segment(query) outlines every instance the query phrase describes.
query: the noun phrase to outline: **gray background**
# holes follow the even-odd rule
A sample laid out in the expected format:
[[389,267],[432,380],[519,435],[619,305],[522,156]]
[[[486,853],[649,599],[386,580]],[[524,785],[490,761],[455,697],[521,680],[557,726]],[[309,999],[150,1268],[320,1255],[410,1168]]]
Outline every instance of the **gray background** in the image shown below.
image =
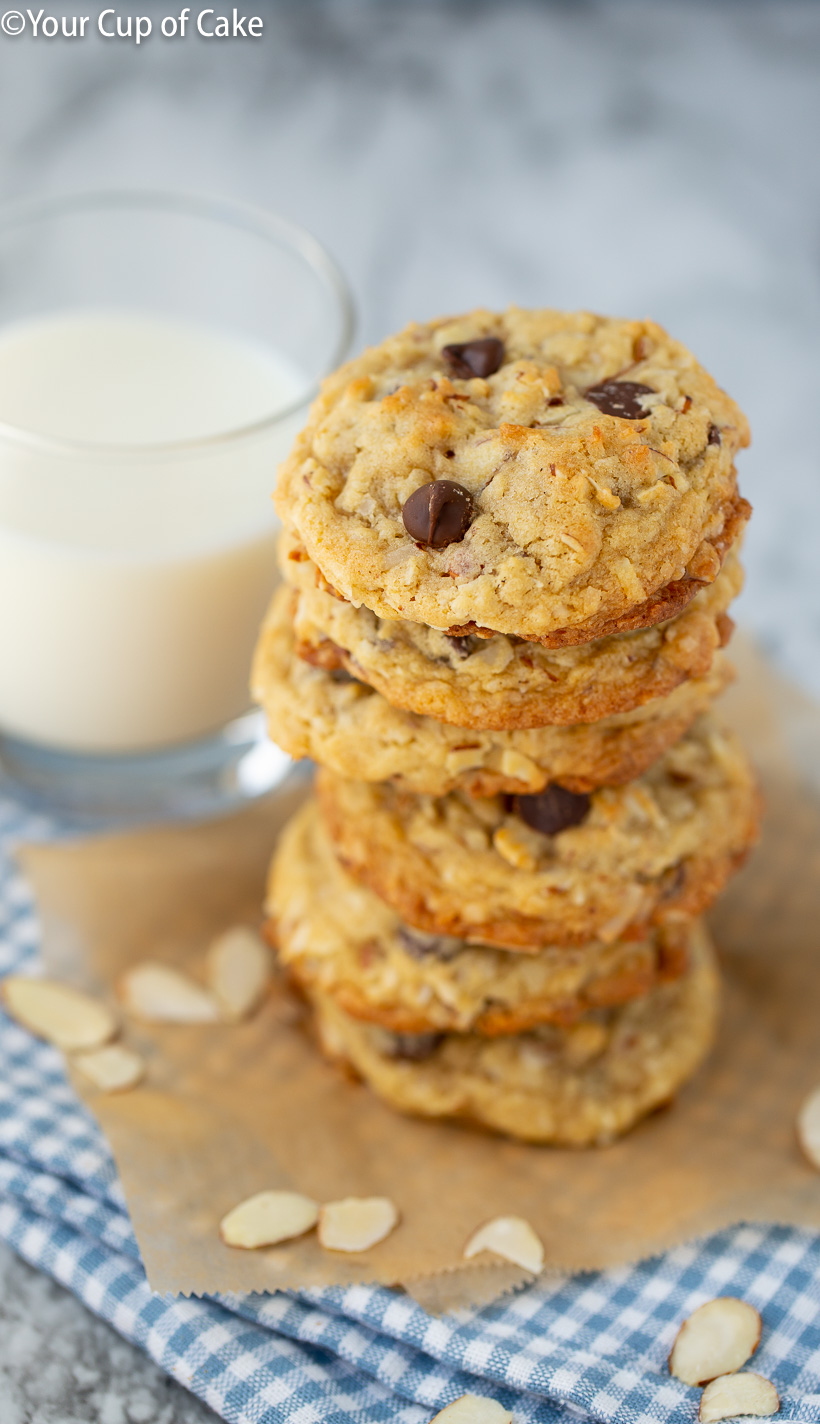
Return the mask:
[[[97,185],[164,185],[214,191],[273,207],[308,226],[331,247],[352,281],[361,316],[359,340],[376,339],[409,318],[513,301],[654,316],[687,342],[747,409],[753,424],[754,448],[742,456],[741,485],[757,509],[747,542],[748,585],[739,614],[796,680],[820,695],[818,408],[820,303],[820,4],[797,0],[568,0],[564,3],[404,3],[388,0],[262,5],[252,0],[266,27],[258,41],[150,40],[137,49],[125,41],[0,38],[0,192],[4,198]],[[0,1254],[0,1424],[204,1419],[207,1415],[51,1285]],[[164,15],[180,8],[123,0],[120,12]]]

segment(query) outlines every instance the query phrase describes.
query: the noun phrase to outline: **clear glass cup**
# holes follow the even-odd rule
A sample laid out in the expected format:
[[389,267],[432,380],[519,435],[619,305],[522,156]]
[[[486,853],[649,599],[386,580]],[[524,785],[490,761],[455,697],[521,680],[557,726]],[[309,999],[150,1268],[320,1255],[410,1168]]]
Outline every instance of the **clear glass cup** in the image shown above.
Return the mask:
[[330,257],[308,233],[282,218],[227,201],[173,193],[107,192],[21,204],[0,213],[0,787],[53,810],[120,818],[206,814],[227,808],[272,786],[286,771],[289,760],[265,738],[262,715],[251,710],[248,680],[253,644],[276,579],[272,495],[278,462],[286,455],[320,381],[347,354],[354,316],[346,283]]

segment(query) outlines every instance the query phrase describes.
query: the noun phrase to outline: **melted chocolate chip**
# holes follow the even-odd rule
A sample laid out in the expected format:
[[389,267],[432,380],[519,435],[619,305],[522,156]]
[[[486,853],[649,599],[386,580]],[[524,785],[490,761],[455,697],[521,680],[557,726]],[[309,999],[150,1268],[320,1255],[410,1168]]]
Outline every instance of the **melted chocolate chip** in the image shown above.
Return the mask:
[[594,404],[602,413],[621,418],[634,419],[645,417],[647,413],[640,399],[644,395],[657,393],[644,383],[611,379],[602,382],[586,390],[585,398]]
[[475,517],[475,509],[471,494],[460,485],[450,480],[437,480],[414,491],[403,506],[402,516],[405,527],[410,536],[419,543],[436,548],[440,548],[461,540]]
[[498,370],[504,359],[504,345],[500,339],[491,337],[460,343],[450,344],[442,348],[442,355],[451,375],[463,379],[470,379],[474,377],[486,378]]
[[583,821],[590,807],[590,796],[586,794],[576,794],[553,782],[537,795],[517,795],[512,798],[512,810],[530,827],[546,835],[554,835]]
[[721,433],[719,427],[714,424],[710,424],[707,437],[707,445],[721,445],[722,441]]
[[444,1034],[433,1032],[417,1034],[391,1034],[391,1043],[388,1052],[391,1057],[415,1062],[423,1060],[431,1056],[444,1038]]

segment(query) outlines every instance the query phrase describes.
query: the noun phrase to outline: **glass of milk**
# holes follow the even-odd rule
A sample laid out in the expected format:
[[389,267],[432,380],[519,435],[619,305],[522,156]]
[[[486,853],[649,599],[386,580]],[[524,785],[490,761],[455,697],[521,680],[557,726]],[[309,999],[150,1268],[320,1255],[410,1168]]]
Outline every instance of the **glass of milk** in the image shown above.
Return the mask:
[[0,786],[56,809],[120,816],[197,814],[221,809],[269,787],[283,772],[288,760],[265,740],[260,715],[250,710],[248,682],[253,643],[276,580],[276,523],[271,501],[278,463],[285,457],[321,378],[343,358],[352,336],[352,308],[346,284],[329,256],[309,234],[283,219],[229,202],[175,194],[106,193],[21,204],[0,214]]

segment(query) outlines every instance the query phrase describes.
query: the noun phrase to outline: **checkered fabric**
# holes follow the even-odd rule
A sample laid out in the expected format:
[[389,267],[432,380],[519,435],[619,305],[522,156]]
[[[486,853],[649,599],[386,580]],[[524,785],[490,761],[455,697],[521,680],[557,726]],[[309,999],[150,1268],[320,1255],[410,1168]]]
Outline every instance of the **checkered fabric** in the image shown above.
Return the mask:
[[[65,1079],[60,1056],[0,1014],[0,1235],[30,1262],[49,1273],[233,1424],[424,1424],[438,1409],[464,1392],[490,1395],[508,1406],[517,1424],[541,1424],[579,1413],[616,1424],[663,1420],[683,1424],[696,1416],[698,1393],[670,1378],[664,1363],[678,1324],[697,1304],[718,1294],[736,1294],[756,1304],[764,1318],[764,1335],[754,1366],[773,1379],[782,1397],[782,1418],[820,1422],[820,1236],[791,1229],[743,1225],[630,1268],[546,1281],[482,1309],[434,1319],[399,1291],[359,1286],[260,1296],[158,1297],[147,1285],[113,1162],[102,1134]],[[54,835],[55,827],[0,798],[0,972],[38,972],[36,922],[28,889],[12,863],[12,842]]]

